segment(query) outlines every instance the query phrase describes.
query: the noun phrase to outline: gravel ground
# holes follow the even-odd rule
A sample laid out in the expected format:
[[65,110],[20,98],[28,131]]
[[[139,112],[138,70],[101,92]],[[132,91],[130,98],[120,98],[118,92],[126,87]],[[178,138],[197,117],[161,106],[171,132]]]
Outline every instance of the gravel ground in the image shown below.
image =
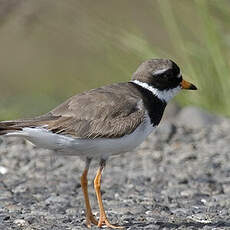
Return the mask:
[[[110,221],[122,225],[129,229],[222,229],[230,229],[230,152],[229,148],[230,136],[230,120],[209,115],[196,108],[187,108],[177,112],[176,116],[180,122],[175,122],[173,116],[162,123],[157,131],[152,135],[136,150],[121,156],[110,159],[104,172],[102,188],[104,202]],[[76,157],[54,157],[50,151],[36,148],[31,144],[20,139],[4,139],[0,145],[0,230],[16,229],[35,230],[86,229],[84,222],[84,209],[83,196],[80,185],[80,176],[84,166],[83,162]],[[94,212],[98,218],[98,209],[93,187],[93,180],[98,162],[94,162],[89,173],[89,192]]]

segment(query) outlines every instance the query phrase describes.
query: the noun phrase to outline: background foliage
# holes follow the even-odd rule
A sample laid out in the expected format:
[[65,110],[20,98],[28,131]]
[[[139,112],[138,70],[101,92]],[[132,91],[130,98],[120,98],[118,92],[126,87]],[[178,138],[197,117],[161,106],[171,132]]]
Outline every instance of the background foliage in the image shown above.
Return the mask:
[[118,81],[127,81],[140,63],[147,58],[160,57],[168,57],[176,61],[183,71],[184,78],[189,80],[198,86],[199,91],[190,93],[181,93],[176,99],[181,105],[192,104],[200,106],[216,113],[230,116],[230,70],[229,66],[230,54],[230,2],[226,0],[143,0],[120,0],[112,1],[102,0],[96,1],[82,0],[0,0],[0,119],[12,119],[23,116],[31,116],[46,112],[73,94],[92,88]]

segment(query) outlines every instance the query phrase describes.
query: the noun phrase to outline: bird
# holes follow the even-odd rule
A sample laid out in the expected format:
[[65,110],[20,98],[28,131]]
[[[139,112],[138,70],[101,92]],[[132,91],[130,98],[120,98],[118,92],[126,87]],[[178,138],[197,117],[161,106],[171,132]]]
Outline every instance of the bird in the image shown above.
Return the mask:
[[[180,69],[176,63],[169,59],[155,58],[144,61],[133,74],[131,80],[127,82],[115,83],[74,95],[48,113],[33,118],[5,121],[0,121],[0,135],[21,137],[28,140],[39,147],[53,150],[57,154],[78,156],[85,161],[85,167],[81,177],[81,185],[84,197],[85,205],[86,225],[89,229],[93,224],[99,227],[105,226],[111,228],[121,228],[123,227],[111,224],[107,217],[102,200],[101,189],[100,191],[102,174],[109,156],[121,154],[132,150],[141,144],[151,132],[156,129],[160,122],[166,106],[170,100],[182,89],[193,90],[197,90],[196,86],[189,82],[184,80]],[[99,161],[99,166],[94,181],[94,185],[100,213],[99,220],[93,215],[88,194],[88,182],[87,175],[92,159]]]

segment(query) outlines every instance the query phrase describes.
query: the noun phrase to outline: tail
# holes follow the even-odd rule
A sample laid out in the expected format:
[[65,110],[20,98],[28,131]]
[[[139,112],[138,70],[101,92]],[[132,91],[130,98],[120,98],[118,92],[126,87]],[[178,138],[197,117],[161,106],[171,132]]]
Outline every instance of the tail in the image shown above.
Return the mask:
[[21,122],[13,121],[3,121],[1,122],[0,123],[0,135],[4,135],[9,133],[22,130],[22,126],[21,128],[19,124]]
[[58,118],[57,116],[53,116],[49,114],[46,114],[39,117],[37,117],[30,119],[19,120],[5,121],[1,121],[0,124],[0,135],[4,135],[16,133],[24,130],[22,129],[24,128],[30,128],[41,127],[46,126],[50,122],[57,119]]

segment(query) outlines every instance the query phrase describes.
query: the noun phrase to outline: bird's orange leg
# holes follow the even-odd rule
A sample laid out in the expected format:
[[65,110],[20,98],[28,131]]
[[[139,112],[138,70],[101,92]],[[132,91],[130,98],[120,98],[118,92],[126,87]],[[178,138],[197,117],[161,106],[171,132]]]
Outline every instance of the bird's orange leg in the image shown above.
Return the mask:
[[98,222],[94,217],[92,213],[92,212],[88,195],[88,184],[87,177],[89,166],[91,161],[92,160],[87,158],[86,163],[86,164],[85,168],[81,177],[81,185],[84,196],[85,203],[86,209],[86,224],[89,229],[91,227],[91,223],[97,225],[98,223]]
[[101,180],[102,172],[105,166],[105,160],[101,160],[100,165],[100,167],[97,172],[96,176],[94,180],[94,187],[95,189],[98,202],[99,205],[100,215],[98,223],[98,227],[102,227],[102,225],[105,225],[110,228],[116,229],[120,228],[120,229],[124,227],[116,226],[112,225],[108,220],[106,215],[102,201],[101,191],[100,190]]

